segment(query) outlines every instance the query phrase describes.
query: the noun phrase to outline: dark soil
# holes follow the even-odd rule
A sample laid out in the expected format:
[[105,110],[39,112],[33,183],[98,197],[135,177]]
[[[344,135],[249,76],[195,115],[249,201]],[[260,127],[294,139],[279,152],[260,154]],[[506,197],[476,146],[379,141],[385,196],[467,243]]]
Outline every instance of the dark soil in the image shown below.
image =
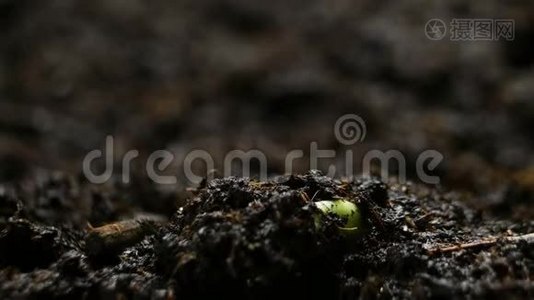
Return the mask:
[[[505,238],[534,232],[534,42],[534,1],[405,1],[282,1],[224,0],[139,1],[48,1],[0,0],[0,223],[0,299],[53,298],[119,299],[266,298],[496,298],[533,298],[533,244],[510,241]],[[294,171],[301,174],[309,171],[310,142],[317,142],[320,149],[355,150],[354,171],[360,175],[362,154],[374,149],[399,149],[406,158],[408,178],[416,181],[415,160],[426,149],[437,149],[445,158],[436,171],[442,182],[435,188],[416,184],[384,184],[367,178],[343,183],[313,173],[283,178],[286,154],[293,149],[304,149],[304,158],[295,161]],[[268,173],[274,181],[263,183],[240,178],[216,179],[188,193],[191,183],[183,176],[184,156],[192,149],[203,149],[212,155],[219,174],[227,151],[258,149],[268,157]],[[425,22],[434,17],[448,23],[454,18],[510,19],[515,21],[515,41],[430,41],[424,34]],[[88,184],[80,169],[88,151],[102,149],[107,135],[116,137],[115,176],[119,177],[122,153],[137,148],[141,156],[132,163],[132,183]],[[362,233],[348,238],[337,231],[338,220],[329,219],[317,230],[312,201],[328,200],[341,197],[357,202],[367,221]],[[155,185],[147,176],[144,162],[153,151],[164,149],[176,154],[176,164],[165,170],[179,178],[175,186]],[[350,112],[364,118],[368,131],[364,141],[346,148],[333,136],[333,126],[339,117]],[[467,249],[440,253],[437,249],[494,238],[498,241]],[[338,159],[322,159],[317,168],[326,171],[330,164],[343,165]],[[206,175],[205,165],[193,165],[194,174]],[[258,176],[258,166],[252,164],[251,176]]]
[[[352,182],[333,180],[315,171],[301,176],[287,176],[264,182],[240,178],[216,179],[194,191],[193,196],[164,223],[139,222],[144,238],[129,245],[114,245],[100,251],[98,256],[91,254],[85,242],[91,230],[76,228],[76,214],[65,212],[60,200],[77,193],[67,181],[49,178],[39,202],[57,202],[48,219],[62,219],[61,225],[51,226],[39,218],[46,209],[35,205],[36,199],[22,198],[15,189],[5,190],[1,198],[0,271],[0,299],[80,298],[191,299],[203,298],[270,299],[274,298],[317,299],[435,298],[440,299],[501,297],[505,299],[525,299],[534,296],[534,246],[527,241],[511,242],[502,239],[493,244],[442,253],[433,249],[495,237],[514,236],[534,232],[534,221],[520,223],[486,218],[475,210],[465,207],[459,194],[446,193],[416,185],[384,184],[374,179],[359,179]],[[344,198],[356,202],[364,216],[365,226],[357,235],[341,234],[337,228],[338,220],[328,217],[317,228],[314,217],[318,212],[312,201]],[[131,215],[130,211],[99,205],[88,208],[90,215],[112,215],[118,218]],[[65,194],[53,200],[59,185]]]

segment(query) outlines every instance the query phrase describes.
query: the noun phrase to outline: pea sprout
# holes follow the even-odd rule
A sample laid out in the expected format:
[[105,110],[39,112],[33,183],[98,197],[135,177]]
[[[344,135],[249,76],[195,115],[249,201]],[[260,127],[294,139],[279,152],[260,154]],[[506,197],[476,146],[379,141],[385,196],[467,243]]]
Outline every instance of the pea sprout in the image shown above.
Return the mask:
[[[343,225],[339,227],[340,231],[347,232],[354,232],[358,231],[361,227],[361,217],[360,212],[356,204],[347,200],[342,199],[338,200],[326,201],[321,201],[315,202],[316,207],[324,214],[335,214],[346,222]],[[317,227],[320,227],[320,218],[316,218],[316,223]]]

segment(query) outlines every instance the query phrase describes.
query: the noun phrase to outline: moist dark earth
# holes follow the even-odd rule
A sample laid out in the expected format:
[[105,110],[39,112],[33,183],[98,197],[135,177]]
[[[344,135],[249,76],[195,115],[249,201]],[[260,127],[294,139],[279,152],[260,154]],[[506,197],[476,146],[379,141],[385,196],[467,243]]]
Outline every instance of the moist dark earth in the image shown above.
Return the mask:
[[[85,187],[73,179],[57,174],[46,179],[31,196],[19,193],[17,189],[5,190],[1,197],[0,270],[0,298],[5,299],[95,299],[193,299],[204,298],[270,299],[274,297],[300,299],[366,299],[411,298],[426,299],[482,298],[529,299],[534,295],[534,248],[531,240],[511,242],[502,238],[534,232],[534,221],[514,222],[483,217],[480,212],[466,207],[459,194],[444,192],[413,184],[385,184],[378,179],[361,178],[350,181],[337,180],[324,176],[317,170],[301,175],[281,176],[265,182],[235,177],[214,179],[191,191],[191,196],[165,220],[152,216],[138,217],[137,236],[131,235],[120,243],[109,242],[96,251],[90,243],[91,228],[80,229],[75,208],[67,206]],[[364,225],[356,234],[341,234],[338,226],[342,220],[330,215],[322,220],[319,226],[315,222],[318,211],[313,201],[347,199],[357,204],[361,212]],[[105,215],[118,219],[134,215],[129,209],[104,205],[106,195],[94,191],[85,211],[95,223]],[[439,251],[448,246],[484,240],[496,236],[496,243],[449,251]]]
[[[185,0],[175,1],[145,0],[46,1],[0,0],[0,223],[0,299],[56,298],[85,299],[300,298],[345,299],[368,298],[480,298],[533,299],[533,247],[530,241],[509,239],[534,232],[534,65],[534,1],[469,0],[440,2],[404,0],[321,1]],[[415,182],[395,185],[396,170],[390,170],[391,184],[368,178],[349,180],[327,178],[309,170],[309,143],[317,142],[320,149],[355,150],[354,170],[359,174],[363,154],[372,149],[399,149],[406,157],[407,177]],[[203,149],[213,156],[219,174],[227,151],[258,149],[268,157],[269,183],[241,178],[217,178],[194,188],[183,177],[184,156],[192,149]],[[436,17],[448,24],[454,18],[513,19],[515,26],[514,41],[451,42],[448,38],[433,42],[424,35],[425,22]],[[108,135],[115,137],[115,176],[120,174],[120,156],[127,150],[138,149],[141,157],[132,163],[131,184],[123,184],[116,177],[102,185],[90,184],[80,170],[86,153],[102,148]],[[315,225],[317,211],[312,202],[345,198],[358,204],[366,224],[357,235],[345,236],[337,228],[343,220],[326,218],[321,226]],[[168,172],[178,177],[176,186],[157,185],[147,177],[144,163],[152,151],[163,149],[171,151],[178,158]],[[368,129],[365,140],[345,148],[332,133],[336,120],[347,113],[363,117]],[[435,171],[442,181],[436,186],[419,185],[414,167],[418,154],[427,149],[437,149],[445,158]],[[285,155],[292,149],[304,149],[304,157],[295,162],[295,177],[283,177]],[[316,168],[326,171],[331,164],[344,165],[341,157],[321,160]],[[206,174],[204,166],[193,165],[194,174]],[[258,165],[252,165],[252,176],[258,175]]]

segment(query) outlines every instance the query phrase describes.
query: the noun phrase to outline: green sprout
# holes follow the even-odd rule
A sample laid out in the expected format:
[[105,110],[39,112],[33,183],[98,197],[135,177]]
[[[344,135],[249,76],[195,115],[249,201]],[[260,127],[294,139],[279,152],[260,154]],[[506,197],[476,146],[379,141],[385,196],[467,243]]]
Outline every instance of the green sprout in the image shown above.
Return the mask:
[[[315,202],[316,207],[324,214],[333,214],[339,217],[345,221],[344,225],[339,227],[340,231],[348,233],[356,233],[361,227],[361,217],[360,212],[356,204],[347,200],[341,199],[339,200],[325,201],[321,201]],[[320,217],[316,219],[316,226],[320,228]]]

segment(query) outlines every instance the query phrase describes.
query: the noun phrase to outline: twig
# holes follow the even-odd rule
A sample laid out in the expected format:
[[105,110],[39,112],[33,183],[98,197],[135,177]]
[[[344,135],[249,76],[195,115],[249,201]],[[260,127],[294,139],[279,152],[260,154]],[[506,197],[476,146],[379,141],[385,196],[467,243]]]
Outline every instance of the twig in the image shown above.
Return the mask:
[[505,240],[515,242],[520,241],[524,241],[528,243],[534,243],[534,233],[531,233],[523,235],[510,237],[505,237]]
[[442,245],[429,249],[428,252],[431,255],[442,253],[446,253],[458,251],[466,249],[482,247],[487,247],[495,245],[499,241],[505,241],[515,243],[520,241],[524,241],[528,243],[534,243],[534,233],[530,233],[524,235],[507,237],[503,237],[499,238],[493,237],[488,238],[473,242],[459,244],[457,245],[448,245],[444,246]]
[[118,254],[127,247],[132,246],[143,239],[147,235],[155,232],[157,226],[163,223],[162,219],[155,215],[147,215],[137,219],[125,220],[108,224],[95,228],[88,224],[87,233],[85,240],[85,248],[86,252],[89,256],[96,257],[104,255],[111,255]]

